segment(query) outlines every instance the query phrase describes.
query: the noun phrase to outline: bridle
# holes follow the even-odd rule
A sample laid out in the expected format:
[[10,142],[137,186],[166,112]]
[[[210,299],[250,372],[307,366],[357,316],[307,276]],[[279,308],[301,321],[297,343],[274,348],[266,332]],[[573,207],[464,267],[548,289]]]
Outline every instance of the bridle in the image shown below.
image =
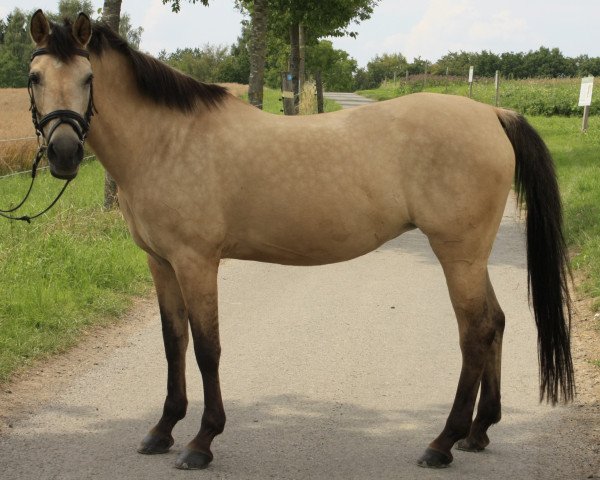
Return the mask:
[[[32,113],[32,119],[37,136],[43,138],[46,146],[55,130],[61,125],[66,123],[71,126],[77,135],[82,145],[86,140],[89,129],[91,118],[94,114],[95,109],[93,101],[93,81],[90,85],[90,92],[88,104],[84,117],[72,110],[55,110],[39,118],[39,112],[37,108],[33,91],[32,79],[30,78],[28,82],[28,91],[30,98],[30,110]],[[33,51],[31,56],[31,60],[38,56],[51,53],[45,48],[40,48]],[[58,119],[49,132],[47,137],[43,135],[43,128],[54,119]],[[89,52],[82,49],[76,49],[75,54],[89,59]]]
[[[47,151],[49,142],[56,129],[63,124],[67,124],[72,127],[83,148],[90,126],[91,118],[96,110],[93,101],[93,82],[90,83],[90,94],[87,108],[84,116],[72,110],[55,110],[41,117],[37,108],[34,95],[32,78],[29,78],[27,89],[30,97],[30,110],[32,114],[32,120],[38,141],[38,149],[32,166],[31,175],[32,179],[28,191],[21,202],[13,208],[4,210],[0,209],[0,216],[12,220],[21,220],[30,223],[32,219],[39,217],[48,211],[57,203],[72,179],[67,179],[60,192],[51,204],[42,211],[32,216],[25,215],[18,217],[7,215],[16,211],[24,205],[31,193],[36,176],[38,165]],[[31,54],[31,60],[38,56],[51,53],[45,48],[38,48]],[[76,49],[74,54],[89,59],[89,52],[82,49]],[[43,131],[44,127],[54,120],[58,120],[52,127],[46,136]]]

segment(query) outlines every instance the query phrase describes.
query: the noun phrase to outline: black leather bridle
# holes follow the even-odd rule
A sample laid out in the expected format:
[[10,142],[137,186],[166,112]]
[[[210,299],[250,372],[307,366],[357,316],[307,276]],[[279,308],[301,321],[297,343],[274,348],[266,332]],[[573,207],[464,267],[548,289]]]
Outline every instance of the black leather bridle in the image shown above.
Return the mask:
[[[32,190],[38,166],[47,150],[49,142],[55,130],[62,124],[67,124],[71,126],[77,135],[83,148],[90,126],[91,118],[96,110],[93,101],[93,82],[90,83],[90,94],[87,109],[83,116],[73,110],[55,110],[41,117],[37,108],[33,91],[33,82],[30,76],[28,83],[28,91],[30,98],[30,110],[32,114],[32,120],[38,140],[38,149],[32,166],[31,175],[32,179],[27,192],[25,196],[17,206],[4,210],[0,209],[0,216],[12,220],[21,220],[30,223],[32,219],[39,217],[51,209],[58,201],[70,183],[71,179],[67,180],[59,193],[49,206],[42,211],[32,216],[27,215],[16,217],[8,214],[16,211],[24,205]],[[33,51],[31,61],[37,56],[51,53],[45,48],[40,48]],[[75,49],[75,54],[89,59],[89,52],[82,49]],[[53,120],[58,120],[49,131],[46,137],[42,129]]]
[[[72,110],[55,110],[39,118],[39,112],[37,108],[33,91],[32,79],[30,78],[28,84],[28,90],[31,102],[30,107],[32,114],[32,119],[36,133],[40,137],[44,138],[46,146],[55,130],[62,124],[68,124],[73,128],[83,146],[90,126],[91,118],[94,114],[95,109],[93,101],[93,81],[90,85],[90,94],[87,109],[84,116]],[[33,51],[31,56],[31,60],[38,56],[51,53],[45,48],[40,48]],[[46,137],[43,132],[43,128],[50,122],[57,119],[58,120],[51,129]],[[89,52],[82,49],[76,49],[75,54],[89,59]]]

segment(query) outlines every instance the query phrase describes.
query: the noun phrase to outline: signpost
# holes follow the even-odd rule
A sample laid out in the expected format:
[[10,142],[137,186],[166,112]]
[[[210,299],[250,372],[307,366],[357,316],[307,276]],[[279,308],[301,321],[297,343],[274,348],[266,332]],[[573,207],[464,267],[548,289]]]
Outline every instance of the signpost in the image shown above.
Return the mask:
[[495,75],[495,106],[498,107],[499,105],[499,90],[500,78],[500,74],[499,70],[496,70]]
[[474,72],[474,67],[470,65],[468,81],[469,83],[469,98],[472,98],[472,91]]
[[583,132],[587,131],[588,127],[588,123],[593,90],[594,80],[594,76],[590,76],[582,78],[581,87],[578,106],[584,106],[584,112],[582,126],[582,130]]

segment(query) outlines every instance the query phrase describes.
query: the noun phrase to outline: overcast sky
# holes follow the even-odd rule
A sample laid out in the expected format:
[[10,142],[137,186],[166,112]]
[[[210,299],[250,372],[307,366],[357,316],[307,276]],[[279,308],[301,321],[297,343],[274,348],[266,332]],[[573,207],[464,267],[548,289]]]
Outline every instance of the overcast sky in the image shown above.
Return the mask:
[[[465,50],[470,51],[490,50],[496,53],[534,50],[541,46],[558,47],[565,55],[574,56],[581,54],[600,57],[600,0],[424,0],[420,2],[404,0],[381,0],[371,19],[356,27],[359,34],[358,39],[346,38],[333,40],[336,47],[345,50],[363,66],[376,54],[400,52],[411,60],[418,55],[433,62],[449,51]],[[230,45],[239,36],[241,15],[234,9],[233,0],[212,0],[210,8],[189,4],[183,0],[180,14],[172,13],[169,6],[163,6],[161,0],[123,0],[122,8],[131,15],[133,26],[144,26],[141,45],[142,50],[155,54],[162,50],[173,51],[179,47],[196,47],[208,43]],[[13,8],[56,10],[57,0],[0,0],[0,17],[4,18]],[[95,7],[102,7],[103,0],[91,0]]]

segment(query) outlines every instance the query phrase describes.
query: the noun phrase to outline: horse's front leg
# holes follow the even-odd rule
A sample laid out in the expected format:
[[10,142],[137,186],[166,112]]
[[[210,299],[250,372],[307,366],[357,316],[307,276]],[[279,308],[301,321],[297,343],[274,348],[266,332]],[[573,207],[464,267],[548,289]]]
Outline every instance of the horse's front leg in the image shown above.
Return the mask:
[[166,453],[174,443],[171,433],[176,423],[186,415],[187,404],[185,374],[185,356],[188,343],[188,316],[179,285],[174,271],[168,262],[148,256],[148,263],[154,280],[159,304],[165,350],[168,366],[167,396],[164,404],[163,415],[157,424],[142,441],[138,449],[138,453],[149,454]]
[[197,362],[202,376],[204,395],[204,410],[199,433],[187,446],[176,461],[176,467],[183,469],[201,469],[206,467],[214,457],[210,448],[213,438],[224,431],[225,417],[220,388],[219,377],[220,344],[218,322],[217,276],[219,259],[194,259],[186,258],[178,263],[175,268],[184,299],[187,306]]

